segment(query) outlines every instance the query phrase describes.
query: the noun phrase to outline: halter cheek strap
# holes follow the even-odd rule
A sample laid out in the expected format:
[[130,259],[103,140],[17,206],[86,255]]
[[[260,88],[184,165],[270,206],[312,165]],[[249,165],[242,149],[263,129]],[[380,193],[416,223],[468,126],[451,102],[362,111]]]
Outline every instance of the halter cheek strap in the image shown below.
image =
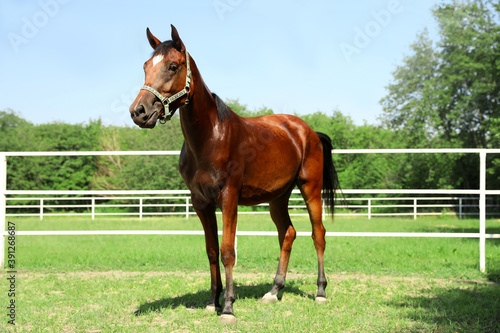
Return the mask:
[[141,90],[146,90],[154,94],[162,103],[164,107],[164,115],[158,120],[163,124],[171,119],[177,109],[171,110],[170,111],[169,104],[182,97],[186,94],[186,100],[184,104],[185,105],[189,104],[189,95],[191,80],[191,73],[189,59],[189,55],[186,49],[186,71],[187,69],[186,78],[186,82],[185,86],[182,90],[167,98],[162,95],[155,89],[147,85],[142,86]]

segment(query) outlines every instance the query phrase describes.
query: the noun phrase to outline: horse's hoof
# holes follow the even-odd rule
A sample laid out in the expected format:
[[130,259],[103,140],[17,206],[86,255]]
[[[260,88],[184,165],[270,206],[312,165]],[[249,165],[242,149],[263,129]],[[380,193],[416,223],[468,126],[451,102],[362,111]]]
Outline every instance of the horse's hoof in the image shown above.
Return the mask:
[[236,323],[236,318],[234,315],[228,314],[222,314],[219,318],[218,323],[219,321],[219,324],[235,325]]
[[324,304],[328,302],[328,299],[325,297],[317,296],[315,299],[316,304]]
[[276,303],[278,300],[277,295],[273,295],[269,292],[262,297],[262,298],[260,302],[263,303]]

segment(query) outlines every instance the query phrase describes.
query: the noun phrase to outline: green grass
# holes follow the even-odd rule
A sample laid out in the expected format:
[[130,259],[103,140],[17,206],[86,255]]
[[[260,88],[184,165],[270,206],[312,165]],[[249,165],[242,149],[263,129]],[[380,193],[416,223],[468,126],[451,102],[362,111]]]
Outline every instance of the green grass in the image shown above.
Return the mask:
[[209,332],[227,331],[248,332],[341,332],[350,331],[375,332],[401,332],[432,331],[447,332],[462,331],[494,332],[498,327],[498,286],[480,280],[471,286],[469,281],[451,281],[438,279],[381,277],[359,274],[338,274],[330,278],[329,303],[319,306],[314,303],[315,285],[315,275],[293,276],[280,296],[281,300],[275,304],[258,304],[259,299],[270,287],[271,275],[247,273],[237,269],[235,282],[237,297],[234,310],[239,323],[233,328],[222,328],[217,322],[217,314],[204,312],[205,303],[209,296],[209,278],[207,273],[180,270],[176,273],[156,272],[82,272],[71,274],[52,274],[28,273],[21,275],[19,284],[23,291],[18,298],[18,331],[44,331],[44,327],[51,332],[139,332],[192,331]]
[[[297,237],[292,252],[286,286],[277,304],[258,304],[259,298],[269,290],[277,267],[279,249],[277,237],[238,236],[238,263],[234,273],[237,296],[235,307],[238,324],[233,327],[222,327],[217,323],[218,315],[203,311],[209,296],[209,276],[203,236],[128,235],[90,236],[18,236],[16,240],[16,258],[18,272],[16,278],[17,332],[155,332],[174,331],[303,332],[307,331],[344,332],[497,332],[500,328],[500,288],[497,282],[500,274],[500,240],[487,240],[487,275],[478,271],[478,240],[456,238],[396,238],[328,237],[325,258],[325,268],[329,283],[327,292],[330,302],[322,306],[315,305],[317,260],[311,237]],[[137,229],[160,230],[201,230],[197,218],[145,218],[142,222],[135,218],[101,218],[95,221],[85,218],[51,217],[41,221],[35,218],[10,218],[18,230],[126,230]],[[380,218],[371,219],[337,217],[334,222],[325,221],[326,231],[476,232],[478,228],[478,220],[460,220],[447,217],[418,219]],[[274,226],[267,215],[240,216],[238,230],[274,230]],[[298,231],[310,231],[310,225],[306,218],[292,217]],[[488,219],[488,233],[500,233],[500,222]],[[0,331],[11,329],[4,314],[0,323]],[[2,273],[0,287],[7,291],[7,273]],[[9,302],[6,293],[2,292],[0,307]]]
[[[17,242],[19,250],[18,259],[19,268],[31,271],[48,270],[59,272],[81,270],[155,270],[176,269],[181,263],[189,269],[201,270],[206,269],[206,258],[203,236],[126,235],[90,236],[19,236]],[[452,238],[378,238],[356,237],[328,237],[325,264],[328,271],[354,271],[369,274],[416,274],[444,278],[456,277],[475,278],[482,276],[478,271],[479,248],[477,239]],[[54,217],[43,221],[32,217],[15,221],[17,230],[127,230],[138,229],[161,230],[202,230],[197,218],[145,218],[142,222],[135,218],[102,218],[94,221],[83,218]],[[328,231],[388,231],[411,232],[478,232],[478,220],[461,220],[450,218],[424,218],[419,220],[390,218],[369,220],[361,218],[336,218],[334,222],[329,220],[324,223]],[[274,271],[279,253],[277,237],[239,236],[238,241],[238,259],[240,264],[251,269]],[[316,254],[310,237],[298,237],[294,244],[290,268],[300,271],[316,269]],[[238,230],[275,231],[274,225],[266,215],[240,216]],[[498,240],[487,240],[487,265],[494,270],[500,260],[500,245]],[[294,225],[298,231],[311,231],[310,222],[304,217],[294,217]],[[500,222],[493,220],[488,220],[488,232],[500,233]]]
[[[9,217],[8,220],[16,223],[18,230],[203,230],[197,216],[191,216],[188,220],[184,217],[145,217],[142,221],[133,217],[118,218],[112,217],[99,217],[93,220],[88,217],[49,216],[41,220],[37,217]],[[364,217],[353,217],[339,216],[332,221],[329,217],[324,222],[325,228],[329,231],[353,231],[420,232],[479,232],[479,221],[475,219],[459,219],[447,216],[429,217],[419,217],[416,221],[409,217],[403,218],[390,218],[374,217],[371,221]],[[240,215],[238,221],[238,230],[259,231],[276,231],[275,227],[268,214],[260,214],[256,215]],[[306,216],[292,216],[292,221],[297,231],[311,231],[310,222]],[[500,220],[489,219],[487,223],[487,233],[500,233]],[[221,218],[218,214],[219,231],[222,227]]]

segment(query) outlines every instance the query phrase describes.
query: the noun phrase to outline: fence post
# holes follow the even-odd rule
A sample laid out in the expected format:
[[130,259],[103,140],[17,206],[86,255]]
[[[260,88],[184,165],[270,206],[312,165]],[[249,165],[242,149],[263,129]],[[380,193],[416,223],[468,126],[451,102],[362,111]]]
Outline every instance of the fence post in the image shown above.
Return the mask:
[[143,198],[139,198],[139,219],[142,220],[143,210]]
[[91,201],[91,210],[92,220],[96,219],[95,218],[95,198],[92,198]]
[[371,220],[371,204],[372,200],[370,199],[368,199],[368,219]]
[[186,197],[186,219],[189,219],[189,197]]
[[414,201],[414,220],[417,220],[417,199],[412,200]]
[[462,219],[462,198],[459,198],[459,219]]
[[43,220],[44,203],[44,199],[40,199],[40,220]]
[[234,266],[236,267],[238,259],[237,253],[238,237],[238,225],[236,225],[236,231],[234,244],[235,258]]
[[1,230],[0,239],[0,269],[4,269],[5,245],[5,235],[6,228],[5,230],[6,218],[6,199],[7,177],[7,162],[5,154],[0,154],[0,226]]
[[480,263],[479,264],[481,272],[485,272],[486,268],[485,257],[485,246],[486,222],[486,161],[486,156],[487,152],[484,149],[480,151],[480,198],[479,202],[480,214],[480,223],[479,230],[480,234],[479,243]]

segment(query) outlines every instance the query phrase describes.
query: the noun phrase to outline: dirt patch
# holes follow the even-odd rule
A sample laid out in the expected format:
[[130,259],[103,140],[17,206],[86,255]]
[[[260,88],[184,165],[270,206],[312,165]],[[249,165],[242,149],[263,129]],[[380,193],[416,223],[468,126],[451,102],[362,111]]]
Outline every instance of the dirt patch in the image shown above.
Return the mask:
[[[59,278],[78,278],[83,280],[103,277],[111,279],[119,279],[140,276],[146,278],[162,276],[168,277],[169,276],[185,276],[191,278],[210,278],[209,271],[184,271],[170,272],[148,271],[150,272],[112,270],[114,271],[88,271],[60,273],[42,273],[22,272],[18,273],[18,277],[35,278],[45,278],[51,276],[55,276]],[[326,276],[330,284],[343,282],[349,280],[354,280],[365,283],[365,282],[382,283],[402,282],[419,285],[426,282],[432,284],[443,285],[453,283],[475,285],[492,285],[499,284],[491,281],[452,279],[446,279],[423,277],[400,277],[371,275],[359,273],[343,272],[338,272]],[[239,272],[235,271],[233,276],[237,279],[252,281],[259,281],[263,279],[269,279],[271,284],[275,274],[254,272]],[[311,278],[316,278],[316,274],[312,273],[303,274],[290,271],[287,275],[287,280],[293,280]]]

